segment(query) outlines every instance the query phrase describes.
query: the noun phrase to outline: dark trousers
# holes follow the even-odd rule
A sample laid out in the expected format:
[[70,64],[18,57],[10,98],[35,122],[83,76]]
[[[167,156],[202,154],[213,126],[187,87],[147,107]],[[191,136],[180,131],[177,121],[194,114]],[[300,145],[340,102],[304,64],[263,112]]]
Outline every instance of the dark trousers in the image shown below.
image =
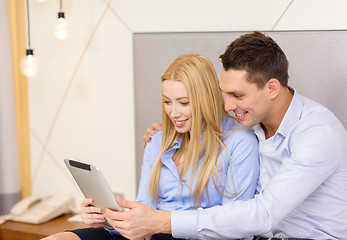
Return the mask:
[[[69,232],[73,232],[74,233],[82,240],[101,240],[99,239],[108,240],[124,240],[128,239],[120,235],[113,235],[111,234],[106,230],[102,227],[99,228],[85,228],[73,230],[69,230]],[[156,234],[152,236],[151,240],[173,240],[178,238],[174,238],[171,234]]]

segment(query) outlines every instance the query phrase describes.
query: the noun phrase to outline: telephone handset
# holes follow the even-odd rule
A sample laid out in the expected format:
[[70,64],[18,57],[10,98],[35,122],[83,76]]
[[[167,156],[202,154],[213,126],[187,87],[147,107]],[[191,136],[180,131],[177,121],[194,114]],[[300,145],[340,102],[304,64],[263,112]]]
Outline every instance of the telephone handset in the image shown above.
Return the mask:
[[72,207],[73,202],[73,198],[71,196],[61,195],[37,194],[35,194],[22,200],[17,203],[12,207],[11,212],[10,220],[15,221],[35,224],[39,224],[48,221],[61,215],[70,212]]

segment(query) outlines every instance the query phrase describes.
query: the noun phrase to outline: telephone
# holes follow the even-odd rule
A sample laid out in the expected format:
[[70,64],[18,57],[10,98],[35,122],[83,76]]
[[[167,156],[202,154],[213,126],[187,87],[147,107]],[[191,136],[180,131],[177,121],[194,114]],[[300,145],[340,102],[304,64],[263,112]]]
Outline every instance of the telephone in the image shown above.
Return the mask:
[[39,224],[48,221],[61,215],[70,212],[72,208],[73,202],[72,196],[60,195],[39,194],[35,194],[20,201],[13,206],[10,212],[9,220],[28,223],[35,224]]

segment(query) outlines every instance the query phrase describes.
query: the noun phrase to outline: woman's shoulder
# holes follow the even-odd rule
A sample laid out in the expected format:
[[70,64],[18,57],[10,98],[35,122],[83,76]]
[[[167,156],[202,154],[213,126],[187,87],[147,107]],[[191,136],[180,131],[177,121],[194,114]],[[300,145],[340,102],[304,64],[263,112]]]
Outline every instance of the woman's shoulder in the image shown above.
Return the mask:
[[156,159],[160,151],[162,135],[162,133],[161,131],[157,131],[155,135],[151,136],[151,140],[147,143],[144,151],[144,163],[148,163],[152,165]]
[[224,117],[223,120],[222,128],[223,130],[223,134],[225,134],[227,138],[236,138],[238,139],[243,138],[252,139],[256,140],[256,137],[252,128],[246,127],[239,123],[236,119],[230,117]]
[[162,133],[163,135],[162,131],[156,131],[156,133],[152,136],[150,136],[151,140],[148,142],[146,146],[149,147],[159,146],[160,147],[162,139]]

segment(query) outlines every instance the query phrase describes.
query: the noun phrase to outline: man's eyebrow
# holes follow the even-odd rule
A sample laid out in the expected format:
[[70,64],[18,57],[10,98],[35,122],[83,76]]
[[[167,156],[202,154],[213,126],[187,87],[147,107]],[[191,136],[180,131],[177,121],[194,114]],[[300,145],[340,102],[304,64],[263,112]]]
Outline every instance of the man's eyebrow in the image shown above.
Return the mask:
[[244,95],[243,91],[236,90],[224,92],[224,91],[220,89],[224,94],[237,95]]
[[220,87],[219,85],[219,90],[224,93],[228,93],[229,92],[224,92]]
[[226,94],[233,94],[237,93],[237,91],[233,91],[225,92],[219,87],[220,91]]

